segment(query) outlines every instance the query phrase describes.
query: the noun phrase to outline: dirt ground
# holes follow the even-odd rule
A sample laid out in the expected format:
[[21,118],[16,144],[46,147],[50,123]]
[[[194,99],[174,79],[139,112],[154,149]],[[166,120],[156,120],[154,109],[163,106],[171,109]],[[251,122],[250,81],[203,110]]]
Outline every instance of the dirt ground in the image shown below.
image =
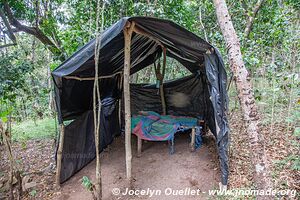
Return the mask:
[[[132,171],[134,179],[132,189],[139,190],[161,190],[161,194],[154,195],[150,198],[149,195],[113,195],[112,190],[118,187],[123,194],[129,185],[126,178],[124,139],[122,136],[118,137],[114,141],[101,155],[101,167],[103,190],[103,199],[108,200],[119,199],[171,199],[207,199],[207,190],[217,188],[220,177],[215,141],[212,135],[204,136],[202,147],[194,152],[190,152],[189,141],[189,133],[177,134],[175,138],[175,152],[172,156],[169,153],[167,142],[144,142],[142,155],[139,159],[136,155],[136,139],[133,135],[133,148]],[[92,199],[91,193],[82,186],[82,177],[87,176],[93,183],[95,180],[95,160],[85,167],[62,185],[60,189],[55,188],[55,165],[54,156],[55,148],[54,141],[49,139],[42,140],[30,140],[23,144],[14,142],[13,147],[18,165],[23,171],[29,182],[34,184],[34,187],[29,188],[23,199],[44,199],[73,200]],[[9,165],[4,146],[0,146],[0,153],[2,160],[0,164],[0,190],[0,199],[6,199],[8,194],[6,182],[8,177]],[[199,195],[187,195],[183,196],[177,195],[164,195],[164,191],[168,188],[175,190],[184,190],[188,188],[195,190],[199,189]]]
[[[140,195],[134,196],[112,195],[113,188],[119,188],[123,193],[128,185],[125,176],[125,163],[124,138],[120,137],[116,138],[112,145],[101,154],[102,168],[103,197],[107,200],[120,199],[167,199],[214,199],[209,197],[204,193],[211,189],[216,189],[220,178],[219,163],[216,151],[215,141],[212,135],[204,136],[204,142],[201,148],[195,152],[190,152],[189,145],[189,134],[177,134],[175,141],[175,154],[171,155],[168,152],[168,147],[166,142],[150,142],[144,143],[142,157],[137,159],[136,154],[136,142],[134,136],[132,141],[133,147],[132,172],[135,179],[133,183],[134,189],[145,189],[149,188],[153,190],[158,189],[163,191],[167,188],[178,189],[183,189],[188,188],[201,190],[201,196],[153,196],[152,198]],[[35,183],[34,187],[30,188],[22,199],[54,199],[61,200],[92,199],[92,195],[82,185],[82,177],[87,175],[93,182],[95,179],[95,162],[93,161],[70,179],[62,185],[61,189],[56,189],[54,185],[55,177],[54,153],[55,149],[54,141],[49,139],[41,140],[30,140],[25,143],[21,142],[13,143],[13,150],[18,164],[23,171],[22,175],[29,178],[29,183]],[[270,164],[274,186],[277,189],[293,189],[300,192],[300,171],[291,168],[293,163],[286,159],[300,150],[291,142],[294,141],[293,130],[287,131],[285,124],[274,124],[274,133],[270,134],[270,126],[262,126],[262,133],[265,137],[266,141],[266,151]],[[234,113],[228,117],[231,127],[229,157],[230,172],[229,177],[229,189],[243,188],[249,188],[253,187],[251,158],[244,127],[242,122],[240,113]],[[0,199],[6,199],[8,194],[7,183],[9,164],[4,146],[0,144]],[[288,197],[284,199],[299,199],[298,196],[294,198]]]
[[[138,195],[134,196],[114,195],[112,193],[113,188],[119,188],[121,192],[125,192],[127,185],[125,170],[125,160],[124,141],[122,137],[117,138],[109,148],[102,155],[102,171],[103,197],[108,200],[115,199],[164,199],[168,200],[179,199],[205,199],[206,194],[201,193],[217,187],[219,178],[218,161],[215,152],[215,145],[213,137],[205,138],[203,146],[195,152],[190,152],[189,145],[189,138],[188,134],[178,134],[175,140],[175,154],[170,155],[168,151],[168,145],[164,142],[148,142],[143,144],[143,150],[142,157],[138,158],[136,155],[136,148],[133,149],[132,170],[134,179],[133,186],[135,190],[140,190],[149,188],[152,190],[162,190],[161,195],[151,197],[143,195]],[[83,176],[88,176],[93,182],[95,179],[95,160],[87,166],[65,183],[62,186],[61,190],[54,199],[64,200],[67,199],[73,200],[92,199],[91,194],[81,185]],[[171,196],[164,195],[166,188],[179,189],[190,188],[195,190],[200,189],[201,191],[200,196],[195,195],[179,196],[169,195]],[[136,144],[135,139],[132,144]]]

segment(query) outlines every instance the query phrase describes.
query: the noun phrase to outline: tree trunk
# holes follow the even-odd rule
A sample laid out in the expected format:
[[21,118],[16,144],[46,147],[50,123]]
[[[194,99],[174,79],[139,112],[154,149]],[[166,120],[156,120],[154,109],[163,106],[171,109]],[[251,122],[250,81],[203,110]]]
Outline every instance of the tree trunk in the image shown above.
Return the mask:
[[[215,5],[218,22],[225,40],[228,50],[229,61],[230,67],[234,75],[234,79],[236,82],[236,88],[238,92],[239,100],[243,114],[244,121],[246,126],[246,131],[249,139],[249,143],[251,150],[252,155],[251,160],[253,165],[254,171],[253,177],[256,185],[257,189],[265,190],[271,188],[271,182],[269,177],[269,173],[268,169],[263,136],[260,131],[259,126],[260,121],[256,106],[252,88],[250,81],[250,77],[248,72],[244,64],[241,53],[239,40],[236,33],[232,23],[231,18],[228,12],[227,6],[225,0],[213,0]],[[264,199],[266,197],[261,196],[256,197]]]
[[[4,129],[0,127],[2,130],[0,130],[1,132],[3,131],[3,135],[5,144],[7,150],[7,154],[9,159],[10,167],[9,179],[8,186],[9,184],[10,194],[9,199],[21,199],[22,193],[22,180],[20,175],[20,171],[17,166],[16,161],[13,154],[13,151],[11,143],[11,136],[12,138],[11,129],[11,116],[9,116],[9,119],[8,119],[6,128]],[[17,182],[17,186],[16,197],[14,194],[14,178],[16,178]]]
[[[52,111],[54,107],[54,103],[52,89],[51,73],[50,65],[48,65],[47,68],[47,85],[49,92],[49,97],[48,108],[51,112]],[[49,56],[49,64],[50,62],[50,54]]]

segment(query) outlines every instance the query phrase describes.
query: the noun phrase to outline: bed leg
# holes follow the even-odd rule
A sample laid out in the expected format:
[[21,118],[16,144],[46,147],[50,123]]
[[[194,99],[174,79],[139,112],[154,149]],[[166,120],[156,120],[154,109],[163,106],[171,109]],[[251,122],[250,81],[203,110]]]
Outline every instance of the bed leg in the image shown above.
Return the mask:
[[191,137],[191,141],[190,145],[192,153],[194,150],[195,152],[195,127],[193,127],[192,130]]
[[142,147],[142,139],[139,137],[137,137],[137,157],[141,157]]

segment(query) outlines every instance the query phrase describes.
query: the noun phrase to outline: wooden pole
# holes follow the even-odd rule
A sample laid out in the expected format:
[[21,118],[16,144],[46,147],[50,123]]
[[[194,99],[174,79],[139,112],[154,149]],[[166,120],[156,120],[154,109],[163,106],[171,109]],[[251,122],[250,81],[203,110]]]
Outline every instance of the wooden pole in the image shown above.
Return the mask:
[[141,157],[142,147],[142,140],[138,135],[137,137],[137,157]]
[[[104,14],[105,2],[103,2],[101,12],[100,9],[100,0],[98,0],[97,3],[97,8],[96,27],[97,35],[96,33],[95,50],[95,71],[93,91],[93,106],[94,128],[94,137],[95,141],[96,159],[96,174],[95,193],[94,197],[95,196],[97,200],[101,200],[102,198],[102,185],[101,170],[100,149],[101,144],[100,143],[100,125],[101,119],[100,121],[101,111],[101,100],[100,93],[99,72],[100,54],[101,44],[102,34],[104,23]],[[101,13],[101,26],[100,31],[98,30],[99,26],[99,13]]]
[[61,129],[60,134],[59,145],[57,153],[57,158],[56,175],[56,186],[59,187],[60,187],[60,177],[61,171],[62,155],[64,141],[64,137],[65,129],[63,122],[60,126],[60,131]]
[[7,149],[8,156],[10,165],[9,178],[8,182],[9,190],[9,198],[7,198],[11,200],[15,199],[13,190],[14,190],[13,184],[14,176],[14,160],[12,152],[11,143],[11,136],[9,132],[9,126],[10,120],[8,120],[6,130],[3,130],[3,137],[4,143]]
[[165,115],[167,114],[166,105],[165,97],[164,92],[163,82],[165,73],[166,63],[166,47],[165,49],[162,45],[163,53],[163,62],[162,73],[161,70],[160,61],[158,61],[157,67],[154,61],[154,67],[156,75],[157,80],[159,80],[159,91],[162,107],[162,114]]
[[[119,124],[120,129],[122,125],[122,94],[119,100],[119,108],[118,110]],[[123,80],[123,74],[120,74],[120,80],[119,87],[120,91],[122,90]]]
[[124,48],[124,75],[123,79],[124,83],[123,87],[124,91],[124,100],[125,122],[125,143],[126,165],[126,174],[127,178],[131,183],[132,175],[131,171],[132,169],[132,163],[131,165],[132,159],[131,138],[131,117],[130,96],[130,71],[131,65],[130,61],[131,61],[130,55],[131,49],[131,40],[134,24],[135,26],[134,22],[130,23],[131,22],[127,22],[126,26],[125,26],[123,31],[124,35],[124,43],[125,41]]
[[136,26],[134,26],[133,29],[134,32],[141,35],[145,36],[151,39],[156,42],[162,47],[163,51],[163,58],[164,58],[163,62],[163,66],[162,73],[160,73],[160,64],[157,68],[154,66],[156,74],[158,80],[160,80],[159,90],[161,99],[162,107],[162,111],[163,115],[165,115],[167,114],[166,105],[165,96],[164,94],[163,81],[165,73],[166,63],[166,50],[167,50],[160,41],[150,35]]
[[163,82],[165,73],[166,63],[166,48],[163,48],[163,63],[162,74],[160,82],[160,93],[161,101],[162,105],[163,115],[166,115],[167,113],[166,108],[166,104],[164,92]]
[[195,152],[195,127],[193,127],[192,130],[191,137],[191,141],[190,145],[192,153],[194,150]]

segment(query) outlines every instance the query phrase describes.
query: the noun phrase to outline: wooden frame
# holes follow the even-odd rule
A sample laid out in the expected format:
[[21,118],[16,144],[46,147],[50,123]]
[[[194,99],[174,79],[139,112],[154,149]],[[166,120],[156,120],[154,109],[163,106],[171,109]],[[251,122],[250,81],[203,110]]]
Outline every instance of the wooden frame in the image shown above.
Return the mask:
[[192,152],[195,151],[195,136],[196,130],[195,132],[195,127],[192,128],[191,136],[191,140],[190,147]]
[[126,175],[127,179],[131,182],[132,178],[132,158],[131,139],[131,116],[130,95],[130,76],[131,60],[130,56],[131,52],[131,40],[133,29],[135,25],[134,21],[131,23],[128,21],[123,30],[124,36],[124,70],[123,79],[124,101],[125,123],[125,144],[126,166]]
[[[195,127],[192,127],[191,137],[190,148],[191,152],[194,152],[195,150],[195,144],[196,132]],[[143,140],[139,137],[137,135],[137,157],[141,157],[142,149],[142,142]]]
[[142,147],[142,139],[141,138],[137,136],[137,157],[141,157]]

